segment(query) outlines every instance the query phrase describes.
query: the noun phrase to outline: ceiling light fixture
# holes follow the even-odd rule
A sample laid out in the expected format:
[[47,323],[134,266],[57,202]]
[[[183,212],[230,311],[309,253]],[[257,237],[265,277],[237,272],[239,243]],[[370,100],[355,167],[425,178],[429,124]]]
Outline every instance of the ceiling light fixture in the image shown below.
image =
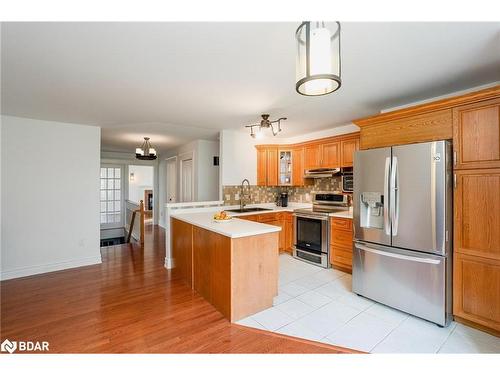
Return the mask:
[[260,138],[263,136],[262,129],[265,128],[270,129],[274,137],[281,131],[281,121],[288,119],[286,117],[282,117],[276,120],[272,121],[269,120],[269,114],[261,114],[262,119],[259,124],[246,125],[245,128],[250,128],[251,132],[250,134],[252,138]]
[[155,160],[157,157],[156,150],[152,147],[150,141],[149,143],[150,138],[148,137],[144,137],[144,141],[140,147],[136,148],[135,155],[136,153],[136,158],[140,160]]
[[341,27],[339,22],[305,21],[296,29],[297,49],[296,76],[296,90],[299,94],[307,96],[317,96],[329,94],[339,89],[341,85],[341,65],[340,42],[340,35]]

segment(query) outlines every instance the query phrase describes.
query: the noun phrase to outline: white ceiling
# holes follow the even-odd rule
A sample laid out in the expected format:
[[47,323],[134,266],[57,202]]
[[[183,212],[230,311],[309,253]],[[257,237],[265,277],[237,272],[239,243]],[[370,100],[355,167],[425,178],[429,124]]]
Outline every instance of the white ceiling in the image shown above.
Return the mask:
[[197,138],[215,139],[220,129],[229,128],[241,129],[243,125],[258,121],[261,113],[271,113],[272,118],[287,116],[281,137],[289,137],[343,125],[355,118],[371,115],[383,109],[500,80],[500,23],[342,23],[342,88],[335,93],[322,97],[303,97],[295,92],[295,30],[299,23],[3,23],[1,35],[2,113],[33,118],[102,126],[102,147],[107,150],[130,150],[140,143],[143,136],[151,136],[154,146],[163,150]]

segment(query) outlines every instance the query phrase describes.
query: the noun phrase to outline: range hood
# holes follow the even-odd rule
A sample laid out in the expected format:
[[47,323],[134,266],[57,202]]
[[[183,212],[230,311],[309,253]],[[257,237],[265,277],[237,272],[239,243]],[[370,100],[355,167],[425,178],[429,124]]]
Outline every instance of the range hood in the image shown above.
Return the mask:
[[306,170],[304,176],[304,178],[329,178],[334,176],[340,173],[340,168],[317,168],[319,169],[314,169]]

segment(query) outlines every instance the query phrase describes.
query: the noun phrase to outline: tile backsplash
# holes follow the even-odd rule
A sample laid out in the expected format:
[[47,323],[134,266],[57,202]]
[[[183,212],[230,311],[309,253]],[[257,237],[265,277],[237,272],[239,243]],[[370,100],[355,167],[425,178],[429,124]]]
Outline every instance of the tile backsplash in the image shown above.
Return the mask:
[[[284,187],[278,186],[274,187],[258,186],[254,185],[250,186],[250,197],[249,204],[264,203],[270,203],[275,202],[278,193],[286,191],[289,193],[289,202],[295,202],[308,203],[312,202],[312,197],[311,193],[317,191],[341,191],[341,177],[331,177],[333,178],[314,179],[314,185],[297,187]],[[240,203],[240,195],[241,189],[240,185],[233,185],[229,186],[223,186],[223,193],[224,203],[227,205],[235,205]],[[247,187],[245,187],[245,192],[247,191]]]

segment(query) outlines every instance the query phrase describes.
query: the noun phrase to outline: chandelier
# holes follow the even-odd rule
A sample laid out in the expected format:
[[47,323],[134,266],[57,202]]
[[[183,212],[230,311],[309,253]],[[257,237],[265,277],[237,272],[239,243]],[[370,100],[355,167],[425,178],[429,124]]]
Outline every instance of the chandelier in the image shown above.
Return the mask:
[[148,137],[144,137],[144,141],[140,147],[136,148],[135,155],[136,153],[136,158],[140,160],[154,160],[157,158],[156,151],[151,145],[150,141],[149,143],[150,138]]
[[296,90],[299,94],[307,96],[317,96],[329,94],[339,89],[341,85],[341,65],[340,42],[340,35],[341,27],[339,22],[306,21],[301,24],[296,31],[297,47],[296,78]]
[[[258,138],[263,135],[261,131],[263,129],[270,129],[273,135],[276,136],[281,130],[281,121],[287,119],[286,117],[282,117],[276,120],[272,121],[269,120],[269,114],[261,114],[262,119],[259,123],[245,126],[246,128],[250,128],[251,132],[250,134],[252,138]],[[256,130],[253,129],[256,128]]]

